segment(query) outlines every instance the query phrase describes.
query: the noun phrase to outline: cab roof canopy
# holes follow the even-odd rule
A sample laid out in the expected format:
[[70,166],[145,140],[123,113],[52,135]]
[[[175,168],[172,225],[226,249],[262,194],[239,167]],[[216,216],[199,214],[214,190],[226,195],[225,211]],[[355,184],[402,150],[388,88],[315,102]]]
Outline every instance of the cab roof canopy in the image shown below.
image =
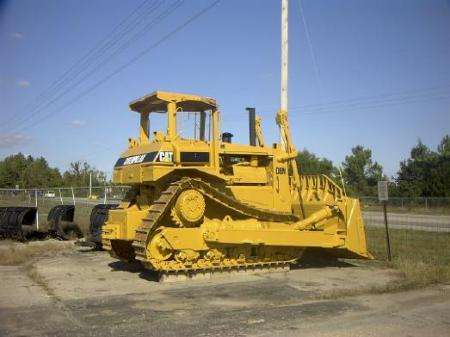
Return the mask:
[[196,111],[204,111],[212,109],[216,109],[217,105],[215,100],[211,98],[195,95],[178,93],[159,91],[155,91],[155,92],[133,101],[129,104],[130,110],[140,113],[163,112],[167,112],[167,103],[172,102],[176,103],[177,107],[183,109],[181,110],[189,112]]

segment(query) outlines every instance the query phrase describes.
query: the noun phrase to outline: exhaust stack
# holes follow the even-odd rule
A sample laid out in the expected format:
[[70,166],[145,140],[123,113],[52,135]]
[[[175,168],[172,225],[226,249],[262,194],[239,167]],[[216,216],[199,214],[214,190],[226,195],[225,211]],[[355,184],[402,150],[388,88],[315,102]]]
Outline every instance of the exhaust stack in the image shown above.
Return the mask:
[[256,146],[256,115],[255,108],[249,107],[247,107],[246,110],[248,111],[249,115],[249,144],[252,146]]

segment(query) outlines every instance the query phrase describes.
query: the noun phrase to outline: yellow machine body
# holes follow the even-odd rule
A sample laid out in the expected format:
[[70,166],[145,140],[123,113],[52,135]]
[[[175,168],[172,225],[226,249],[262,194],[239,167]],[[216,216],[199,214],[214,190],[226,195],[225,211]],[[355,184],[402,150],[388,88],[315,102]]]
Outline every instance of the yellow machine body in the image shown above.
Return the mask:
[[[138,259],[148,268],[159,271],[192,271],[209,269],[260,266],[276,266],[297,262],[307,248],[320,248],[339,257],[371,258],[366,247],[365,232],[358,200],[347,197],[342,189],[325,175],[299,175],[295,159],[297,154],[291,140],[286,113],[279,110],[276,121],[280,129],[281,143],[270,146],[264,144],[260,117],[250,115],[250,144],[235,144],[231,142],[231,134],[221,134],[219,113],[215,99],[193,95],[157,91],[130,103],[130,109],[140,114],[140,134],[138,139],[129,139],[129,147],[116,162],[112,182],[133,186],[118,208],[111,210],[102,231],[103,247],[122,260]],[[165,130],[150,132],[151,116],[162,113],[166,118]],[[192,123],[189,137],[184,129],[186,119]]]

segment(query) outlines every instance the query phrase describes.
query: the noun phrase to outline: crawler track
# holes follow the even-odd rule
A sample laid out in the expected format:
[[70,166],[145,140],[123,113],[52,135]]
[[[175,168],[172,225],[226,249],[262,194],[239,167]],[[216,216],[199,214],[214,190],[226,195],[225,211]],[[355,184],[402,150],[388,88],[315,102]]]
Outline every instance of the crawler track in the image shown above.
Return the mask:
[[[186,178],[170,184],[167,189],[163,191],[159,197],[151,206],[147,217],[143,219],[142,225],[137,229],[134,241],[132,245],[134,249],[135,258],[151,269],[157,269],[148,259],[146,255],[146,248],[151,239],[154,232],[160,226],[160,222],[170,209],[177,197],[183,190],[190,189],[195,189],[202,193],[205,198],[211,200],[232,212],[251,218],[255,218],[262,221],[291,222],[297,221],[299,219],[290,213],[284,213],[256,208],[247,204],[238,201],[232,197],[220,191],[202,180]],[[250,257],[243,259],[235,259],[227,258],[219,264],[210,261],[206,259],[200,259],[194,266],[181,264],[175,261],[166,261],[159,270],[163,274],[179,273],[180,272],[192,274],[197,272],[254,268],[265,268],[285,266],[297,260],[291,256],[285,256],[278,256],[277,261],[269,260],[266,258]]]

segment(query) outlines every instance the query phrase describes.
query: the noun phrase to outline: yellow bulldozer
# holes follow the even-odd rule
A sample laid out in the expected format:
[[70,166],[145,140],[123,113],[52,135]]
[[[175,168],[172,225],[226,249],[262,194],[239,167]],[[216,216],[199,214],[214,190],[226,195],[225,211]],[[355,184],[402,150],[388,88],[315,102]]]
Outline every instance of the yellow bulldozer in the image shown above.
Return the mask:
[[[255,115],[254,109],[249,108],[249,144],[234,144],[230,133],[220,134],[219,115],[216,101],[211,98],[194,95],[158,91],[130,103],[130,109],[140,114],[140,135],[138,139],[129,139],[129,146],[114,166],[113,183],[132,185],[129,193],[116,209],[112,209],[102,230],[102,244],[113,256],[126,261],[137,259],[150,269],[161,272],[191,272],[222,269],[288,266],[298,261],[307,248],[320,248],[341,257],[370,258],[366,246],[365,233],[358,200],[346,196],[342,188],[325,175],[299,175],[296,160],[297,153],[291,141],[286,112],[282,110],[278,112],[276,120],[280,128],[281,144],[265,145],[261,128],[261,119]],[[150,116],[164,114],[167,120],[167,132],[150,131]],[[180,130],[186,123],[186,115],[193,124],[188,137]]]
[[[140,114],[140,134],[138,139],[129,139],[129,146],[114,165],[113,183],[132,185],[129,193],[116,209],[111,209],[102,230],[102,246],[114,256],[127,261],[138,259],[144,266],[161,273],[192,273],[215,270],[277,268],[286,268],[300,259],[305,251],[324,251],[339,257],[370,258],[366,245],[365,232],[358,200],[347,196],[342,188],[326,175],[300,175],[296,160],[297,154],[291,136],[288,120],[287,96],[288,60],[287,20],[288,0],[282,0],[281,51],[281,105],[275,119],[280,131],[280,141],[271,145],[265,144],[260,118],[256,116],[255,109],[248,107],[249,125],[249,144],[237,144],[232,142],[233,135],[228,132],[221,133],[218,105],[214,99],[202,96],[158,91],[131,102],[130,109]],[[150,131],[150,125],[164,117],[163,131]]]

